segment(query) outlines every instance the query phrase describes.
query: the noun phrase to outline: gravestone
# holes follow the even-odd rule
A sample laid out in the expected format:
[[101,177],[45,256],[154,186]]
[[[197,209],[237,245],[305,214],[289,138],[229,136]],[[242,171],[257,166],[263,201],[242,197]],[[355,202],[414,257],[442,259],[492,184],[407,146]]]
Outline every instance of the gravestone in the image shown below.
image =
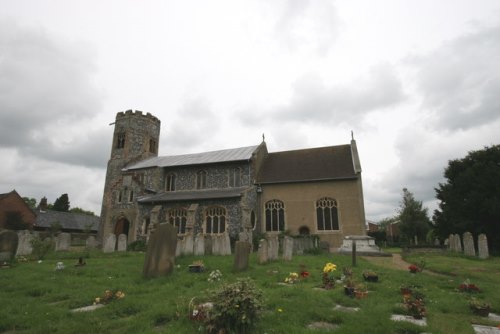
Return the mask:
[[440,240],[437,238],[435,238],[434,242],[434,246],[440,246]]
[[127,250],[127,235],[125,234],[120,234],[118,237],[117,247],[117,251],[122,251],[122,252]]
[[211,235],[205,235],[204,238],[204,249],[205,255],[213,255],[213,244]]
[[472,234],[470,232],[466,232],[463,234],[464,254],[467,256],[476,256],[475,250],[474,241]]
[[71,240],[71,235],[68,233],[59,233],[56,238],[56,242],[55,251],[68,251],[70,250]]
[[18,232],[18,245],[16,253],[16,256],[23,256],[30,255],[32,252],[32,248],[31,241],[33,237],[27,230],[23,230]]
[[268,260],[276,260],[278,259],[279,245],[279,241],[277,236],[271,236],[273,237],[268,237],[267,241],[268,243]]
[[487,238],[485,234],[480,234],[478,237],[478,255],[480,259],[487,259],[489,256],[489,251],[488,247]]
[[454,235],[455,244],[455,248],[456,252],[462,253],[462,245],[460,236],[457,234]]
[[176,245],[176,249],[175,253],[176,257],[181,256],[182,254],[182,247],[183,247],[182,243],[182,239],[179,239],[178,237]]
[[212,254],[215,255],[221,255],[221,239],[219,235],[211,235],[212,247]]
[[19,237],[16,232],[8,230],[2,230],[0,233],[0,261],[11,261],[15,257],[18,246]]
[[95,237],[93,236],[89,236],[86,240],[86,248],[89,249],[95,249],[97,247],[97,243]]
[[266,239],[262,239],[259,241],[258,252],[258,263],[261,264],[267,263],[268,259],[268,242]]
[[193,255],[194,245],[193,236],[192,234],[188,234],[186,235],[185,235],[183,240],[182,241],[182,247],[181,249],[182,255]]
[[110,234],[106,239],[104,243],[103,252],[106,253],[110,253],[115,251],[116,243],[116,235],[114,234]]
[[229,233],[224,233],[222,236],[222,255],[231,255],[231,246]]
[[168,223],[159,224],[152,234],[148,243],[145,258],[143,270],[143,276],[147,278],[165,276],[169,274],[173,271],[175,263],[175,255],[177,243],[177,234],[176,227]]
[[446,238],[444,241],[444,246],[448,248],[449,244],[449,238]]
[[194,255],[198,256],[202,256],[205,255],[205,239],[204,235],[200,234],[199,234],[195,237],[194,242]]
[[243,271],[247,269],[248,267],[249,261],[249,257],[251,250],[251,245],[249,242],[243,241],[237,241],[235,245],[235,252],[233,268],[236,271]]
[[283,240],[283,259],[287,261],[291,261],[292,259],[293,248],[294,240],[293,238],[289,236],[285,236]]
[[450,234],[447,240],[448,240],[448,244],[450,252],[451,251],[455,251],[454,247],[455,247],[454,235],[452,234]]

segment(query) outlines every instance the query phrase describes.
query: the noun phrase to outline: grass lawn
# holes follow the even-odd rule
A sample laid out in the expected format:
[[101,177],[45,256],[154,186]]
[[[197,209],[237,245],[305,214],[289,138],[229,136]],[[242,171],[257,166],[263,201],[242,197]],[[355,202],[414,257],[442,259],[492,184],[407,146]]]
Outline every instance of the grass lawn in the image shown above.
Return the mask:
[[[337,276],[341,275],[342,267],[351,265],[351,257],[332,254],[295,256],[291,262],[276,261],[263,265],[257,265],[255,254],[252,254],[250,270],[242,273],[232,273],[233,257],[209,256],[203,258],[206,268],[204,273],[188,273],[187,266],[200,257],[181,257],[175,260],[178,267],[169,277],[147,280],[142,278],[143,253],[134,252],[107,254],[91,252],[86,259],[87,266],[73,267],[81,253],[53,253],[41,262],[20,262],[8,269],[0,269],[0,333],[200,333],[200,324],[188,319],[190,301],[206,302],[207,292],[226,282],[231,283],[240,277],[250,277],[265,295],[265,306],[260,319],[255,325],[255,333],[316,333],[321,331],[306,328],[312,322],[326,322],[340,325],[334,333],[474,333],[471,323],[496,326],[500,324],[473,315],[468,307],[468,296],[456,290],[467,277],[482,290],[476,296],[491,303],[493,312],[500,313],[500,295],[497,290],[500,279],[500,258],[481,260],[439,254],[409,255],[406,260],[417,262],[424,257],[429,269],[440,274],[424,272],[416,274],[375,265],[359,257],[354,272],[355,279],[361,282],[363,270],[371,269],[379,274],[380,282],[368,284],[369,296],[364,299],[352,299],[344,295],[342,285],[330,290],[316,289],[321,282],[322,269],[327,261],[337,264]],[[427,328],[404,322],[390,321],[391,314],[403,312],[399,288],[404,282],[419,285],[426,296]],[[72,309],[89,305],[107,289],[124,291],[125,297],[92,312],[72,313]],[[293,285],[280,285],[290,272],[298,272],[303,264],[310,273],[310,278]],[[223,275],[222,282],[208,283],[209,271],[219,269]],[[333,310],[337,304],[361,308],[358,312],[345,312]],[[63,261],[66,267],[63,271],[54,271],[58,261]]]

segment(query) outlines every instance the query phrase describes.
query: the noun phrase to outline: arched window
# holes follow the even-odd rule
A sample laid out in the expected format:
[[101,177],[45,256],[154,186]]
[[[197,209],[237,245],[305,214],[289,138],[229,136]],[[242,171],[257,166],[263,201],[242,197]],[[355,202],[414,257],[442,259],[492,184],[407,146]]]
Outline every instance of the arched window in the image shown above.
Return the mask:
[[226,222],[226,210],[222,207],[211,207],[206,210],[205,218],[206,224],[205,233],[210,234],[216,234],[225,232]]
[[322,198],[316,202],[317,220],[317,231],[326,231],[339,230],[338,211],[337,207],[337,203],[335,199],[324,197],[326,198]]
[[165,179],[165,190],[168,191],[175,191],[176,187],[175,181],[176,183],[176,178],[175,174],[171,173],[167,175]]
[[284,211],[284,204],[281,200],[273,200],[269,201],[265,204],[266,224],[266,232],[275,232],[284,231],[285,222]]
[[205,189],[207,186],[207,172],[203,170],[201,170],[197,172],[196,187],[198,189]]
[[149,152],[154,153],[156,153],[156,141],[154,139],[150,139],[149,142]]
[[124,148],[125,142],[125,134],[123,131],[122,133],[118,133],[116,139],[117,137],[116,144],[116,149],[119,149]]
[[253,210],[251,211],[250,220],[252,228],[252,230],[255,230],[256,228],[256,216],[254,211]]
[[229,186],[232,187],[240,187],[241,185],[241,169],[239,168],[234,168],[229,171]]
[[186,230],[187,214],[187,210],[182,208],[179,208],[175,209],[170,209],[168,212],[168,222],[177,228],[177,233],[180,234],[185,234]]

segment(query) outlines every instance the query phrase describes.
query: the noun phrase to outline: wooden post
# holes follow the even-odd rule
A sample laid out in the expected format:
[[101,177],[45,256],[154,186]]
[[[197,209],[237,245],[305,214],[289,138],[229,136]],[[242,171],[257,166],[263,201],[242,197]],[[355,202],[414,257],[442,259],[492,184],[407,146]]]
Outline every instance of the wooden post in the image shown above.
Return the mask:
[[352,266],[355,267],[356,265],[356,241],[354,240],[352,240]]

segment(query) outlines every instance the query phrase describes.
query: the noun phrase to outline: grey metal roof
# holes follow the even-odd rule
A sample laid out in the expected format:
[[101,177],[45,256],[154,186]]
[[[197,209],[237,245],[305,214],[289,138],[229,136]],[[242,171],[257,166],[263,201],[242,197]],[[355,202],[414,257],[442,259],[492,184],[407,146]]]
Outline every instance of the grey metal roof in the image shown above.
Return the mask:
[[138,198],[138,202],[143,204],[147,203],[170,202],[213,199],[234,198],[241,197],[243,191],[247,190],[247,187],[241,187],[239,188],[217,189],[213,189],[190,191],[177,191],[160,193],[160,194],[142,196]]
[[222,162],[245,161],[251,159],[252,155],[259,146],[251,146],[246,147],[198,153],[181,155],[155,157],[138,162],[124,168],[126,170],[154,167],[170,167],[179,166],[196,165],[218,163]]
[[62,228],[63,229],[80,230],[84,231],[87,226],[90,226],[90,231],[97,231],[99,227],[100,221],[100,217],[83,214],[68,212],[52,211],[54,210],[40,211],[39,209],[34,225],[34,227],[50,228],[52,223],[59,222]]

